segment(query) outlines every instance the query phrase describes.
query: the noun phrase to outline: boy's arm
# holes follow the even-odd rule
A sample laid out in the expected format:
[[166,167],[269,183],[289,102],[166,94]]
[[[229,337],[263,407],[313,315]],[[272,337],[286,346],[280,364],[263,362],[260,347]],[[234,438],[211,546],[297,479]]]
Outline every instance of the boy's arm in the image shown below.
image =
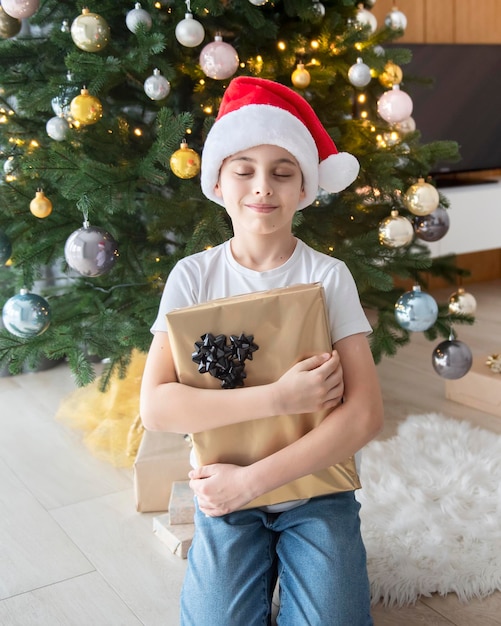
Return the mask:
[[371,440],[380,431],[383,421],[383,405],[376,370],[366,335],[358,334],[339,341],[335,346],[340,356],[343,370],[345,390],[342,404],[330,413],[317,427],[289,446],[247,467],[218,464],[203,467],[191,472],[191,485],[197,496],[199,505],[203,512],[212,516],[222,515],[237,509],[259,496],[293,480],[346,460]]
[[200,389],[177,383],[173,358],[167,333],[157,332],[154,336],[147,359],[142,381],[140,400],[140,412],[144,426],[151,430],[162,430],[181,433],[193,433],[240,422],[283,414],[307,413],[332,408],[338,404],[343,394],[343,377],[337,353],[318,355],[296,364],[277,381],[266,385],[229,389]]

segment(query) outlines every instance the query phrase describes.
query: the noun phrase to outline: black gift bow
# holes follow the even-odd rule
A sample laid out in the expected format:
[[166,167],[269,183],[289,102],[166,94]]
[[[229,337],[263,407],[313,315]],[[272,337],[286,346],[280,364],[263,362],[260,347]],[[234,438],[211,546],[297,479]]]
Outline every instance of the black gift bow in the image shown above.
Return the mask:
[[246,377],[244,361],[253,359],[253,353],[260,348],[253,342],[254,336],[242,333],[238,336],[230,335],[230,345],[228,345],[226,336],[221,334],[215,337],[210,332],[201,336],[201,341],[194,342],[196,350],[192,353],[192,360],[197,363],[199,373],[207,373],[220,380],[222,388],[229,389],[243,386],[243,382]]

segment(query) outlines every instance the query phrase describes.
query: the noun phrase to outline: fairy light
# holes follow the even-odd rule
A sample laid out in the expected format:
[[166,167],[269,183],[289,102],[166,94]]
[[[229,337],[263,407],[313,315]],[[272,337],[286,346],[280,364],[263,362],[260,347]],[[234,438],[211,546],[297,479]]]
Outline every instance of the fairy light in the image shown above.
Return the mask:
[[286,45],[284,41],[279,41],[277,44],[277,48],[282,52],[286,50]]
[[310,43],[310,47],[315,50],[318,50],[320,46],[318,40],[312,40]]
[[205,105],[207,106],[203,106],[203,112],[208,115],[212,115],[213,111],[213,107],[210,105]]

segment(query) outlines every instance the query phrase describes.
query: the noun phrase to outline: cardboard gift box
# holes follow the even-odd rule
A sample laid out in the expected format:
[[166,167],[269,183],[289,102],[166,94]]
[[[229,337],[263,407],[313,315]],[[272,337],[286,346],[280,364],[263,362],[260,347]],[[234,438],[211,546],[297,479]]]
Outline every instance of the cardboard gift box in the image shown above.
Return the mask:
[[486,364],[486,357],[476,356],[473,360],[472,366],[467,374],[462,378],[455,380],[446,380],[445,386],[446,398],[496,416],[501,417],[501,374],[493,372]]
[[[173,311],[167,315],[168,332],[177,374],[179,382],[192,386],[217,389],[236,382],[239,387],[239,375],[245,376],[240,382],[246,385],[262,385],[275,381],[295,363],[312,355],[332,351],[332,346],[323,287],[319,283],[289,287],[219,299]],[[248,465],[271,454],[295,441],[319,424],[326,415],[326,411],[308,414],[276,416],[223,427],[192,434],[193,448],[198,465],[204,465],[218,462]],[[355,489],[360,487],[353,456],[345,462],[296,480],[270,492],[249,503],[247,507],[261,506]],[[228,378],[217,375],[228,370],[233,375]]]
[[168,510],[172,486],[175,481],[186,481],[191,468],[190,461],[190,446],[182,435],[173,433],[150,431],[145,430],[143,434],[133,468],[134,488],[137,512],[159,512]]

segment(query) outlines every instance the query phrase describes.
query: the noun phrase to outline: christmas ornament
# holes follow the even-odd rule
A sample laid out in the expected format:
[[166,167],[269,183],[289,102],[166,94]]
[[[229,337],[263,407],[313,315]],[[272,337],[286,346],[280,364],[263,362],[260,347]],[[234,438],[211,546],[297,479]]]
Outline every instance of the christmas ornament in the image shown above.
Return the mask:
[[249,0],[251,4],[252,4],[256,6],[262,6],[266,4],[267,0]]
[[472,294],[467,292],[463,287],[459,287],[449,298],[449,312],[454,314],[474,316],[476,311],[477,305],[476,299]]
[[77,47],[87,52],[96,52],[105,48],[109,41],[110,34],[110,30],[106,20],[99,15],[91,12],[87,8],[83,8],[80,16],[76,17],[72,23],[70,31],[73,41]]
[[51,318],[51,313],[49,305],[47,301],[39,295],[31,293],[26,289],[21,289],[20,293],[8,299],[3,308],[2,315],[2,320],[5,327],[11,334],[24,339],[28,339],[39,335],[46,331],[50,324]]
[[16,36],[20,32],[22,24],[20,20],[12,16],[5,12],[0,5],[0,39],[8,39]]
[[144,91],[148,97],[155,101],[164,99],[170,92],[171,87],[169,81],[163,76],[161,74],[159,69],[155,68],[152,75],[147,78],[144,83]]
[[369,30],[369,34],[373,34],[377,28],[377,19],[372,12],[364,8],[359,8],[356,14],[355,19],[358,25],[363,28],[368,26]]
[[402,69],[398,65],[391,61],[388,61],[385,66],[383,72],[379,76],[379,80],[382,85],[390,90],[394,85],[400,84],[403,78],[403,73]]
[[449,380],[458,379],[466,375],[472,366],[473,358],[472,353],[468,345],[463,342],[455,339],[452,334],[449,339],[444,341],[437,345],[432,354],[432,364],[435,371],[442,377]]
[[369,66],[364,63],[362,58],[358,57],[356,63],[349,68],[348,73],[348,78],[351,84],[356,87],[360,88],[364,87],[370,83],[371,79],[371,72]]
[[6,176],[10,176],[12,178],[9,180],[15,180],[16,178],[15,173],[18,167],[18,163],[14,156],[10,155],[6,160],[3,165],[3,170]]
[[30,210],[32,214],[36,217],[41,219],[47,217],[51,214],[53,206],[51,201],[46,197],[43,190],[38,189],[34,198],[30,201]]
[[385,19],[385,25],[392,30],[399,31],[405,31],[407,24],[407,19],[404,13],[401,12],[397,7],[393,7],[387,15]]
[[236,71],[238,67],[239,61],[238,55],[236,51],[230,44],[223,42],[221,35],[217,34],[214,41],[206,45],[201,51],[199,61],[203,72],[209,77],[218,80],[223,80],[232,76]]
[[61,24],[60,31],[64,33],[70,33],[70,27],[69,20],[65,19],[64,19]]
[[410,187],[403,196],[403,202],[406,208],[414,214],[418,216],[428,215],[437,209],[440,201],[439,194],[436,188],[432,185],[425,182],[423,178],[419,178],[417,182]]
[[486,361],[486,365],[495,373],[501,373],[501,355],[497,354],[491,354],[493,355],[489,355]]
[[414,231],[411,223],[405,216],[400,216],[398,210],[392,210],[390,216],[382,220],[379,225],[379,240],[381,244],[391,248],[397,248],[405,246],[412,242],[414,235]]
[[66,261],[70,267],[82,275],[92,277],[100,276],[111,270],[119,254],[116,243],[112,236],[106,231],[100,228],[91,226],[87,220],[85,220],[82,228],[74,231],[66,241],[64,251]]
[[6,234],[6,233],[0,230],[0,265],[5,265],[10,258],[12,253],[12,246],[10,240]]
[[396,301],[394,311],[396,320],[401,327],[412,332],[420,332],[425,331],[431,327],[436,321],[438,314],[438,306],[434,298],[428,294],[422,292],[420,286],[416,285],[411,290],[405,293]]
[[64,117],[60,116],[56,116],[49,119],[46,124],[46,131],[48,136],[52,139],[56,141],[63,141],[67,136],[69,129],[68,123]]
[[325,6],[318,0],[313,0],[312,6],[311,8],[313,13],[316,18],[320,19],[324,17],[325,15]]
[[86,88],[83,88],[78,96],[73,99],[70,104],[70,112],[73,119],[83,125],[91,125],[98,122],[101,119],[103,111],[101,103],[97,97],[91,95]]
[[309,73],[305,68],[303,63],[298,63],[297,67],[293,72],[291,76],[291,80],[294,86],[299,89],[303,89],[307,87],[310,83],[311,77]]
[[405,92],[400,90],[400,85],[394,84],[391,90],[384,93],[379,99],[377,105],[377,109],[379,114],[382,119],[391,124],[399,123],[411,116],[413,108],[413,102],[409,95]]
[[62,116],[69,121],[71,120],[70,104],[74,97],[80,94],[80,88],[73,82],[74,78],[72,72],[67,72],[66,79],[66,83],[62,84],[59,89],[59,94],[53,98],[52,97],[51,104],[52,108],[56,116]]
[[413,220],[413,227],[417,237],[425,241],[430,242],[438,241],[445,236],[449,229],[450,222],[449,218],[448,211],[442,207],[438,207],[435,211],[427,215],[421,216],[416,216]]
[[152,23],[152,19],[150,15],[146,10],[142,9],[140,2],[135,3],[134,8],[127,13],[126,18],[126,25],[129,30],[134,33],[139,25],[143,25],[147,30],[150,30]]
[[198,174],[200,170],[200,157],[196,151],[188,147],[187,141],[183,141],[180,145],[180,149],[179,149],[173,153],[170,159],[170,166],[173,173],[178,177],[182,179],[188,179],[192,178]]
[[416,129],[416,125],[415,121],[412,117],[408,117],[407,119],[395,124],[395,130],[405,135],[410,132],[414,132]]
[[28,18],[35,14],[38,9],[40,4],[39,0],[2,0],[2,8],[7,14],[14,18],[20,19]]
[[176,38],[179,43],[187,47],[195,47],[201,44],[205,36],[205,31],[201,23],[195,20],[189,9],[189,3],[187,3],[188,11],[185,15],[185,18],[177,24],[175,31]]

